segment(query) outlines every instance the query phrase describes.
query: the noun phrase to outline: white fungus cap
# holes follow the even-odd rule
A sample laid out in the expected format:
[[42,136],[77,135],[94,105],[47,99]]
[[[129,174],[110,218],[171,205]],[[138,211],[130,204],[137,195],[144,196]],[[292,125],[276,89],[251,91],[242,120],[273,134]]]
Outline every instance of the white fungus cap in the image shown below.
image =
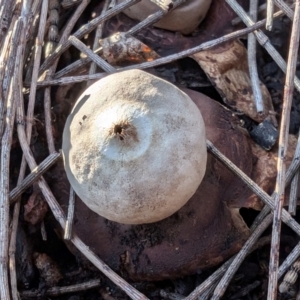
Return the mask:
[[63,134],[63,143],[62,148],[66,173],[71,185],[77,194],[90,209],[109,220],[127,224],[138,224],[155,222],[170,216],[184,205],[196,191],[205,173],[207,154],[204,122],[198,108],[186,94],[173,85],[164,80],[139,70],[131,70],[110,75],[98,81],[92,85],[80,96],[66,122]]

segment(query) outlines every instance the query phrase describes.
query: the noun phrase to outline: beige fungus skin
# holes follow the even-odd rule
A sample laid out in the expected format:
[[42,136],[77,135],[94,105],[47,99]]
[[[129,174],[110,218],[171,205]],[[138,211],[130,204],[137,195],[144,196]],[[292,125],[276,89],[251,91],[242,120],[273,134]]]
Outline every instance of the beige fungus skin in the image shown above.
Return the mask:
[[205,173],[207,154],[204,122],[198,108],[186,94],[170,83],[140,70],[131,70],[110,75],[98,81],[92,85],[80,96],[66,122],[63,134],[63,143],[62,148],[66,173],[71,185],[77,194],[90,209],[102,216],[110,220],[126,224],[139,224],[156,222],[170,216],[184,205],[196,191]]
[[[174,9],[169,11],[161,20],[154,24],[154,26],[160,28],[172,31],[177,31],[183,34],[191,34],[196,28],[204,19],[210,7],[212,0],[187,0]],[[141,21],[145,19],[149,16],[161,10],[160,7],[150,0],[142,0],[139,2],[131,6],[124,11],[126,15],[133,19]],[[159,0],[162,6],[169,7],[171,1],[165,0]],[[126,0],[117,0],[118,4]]]

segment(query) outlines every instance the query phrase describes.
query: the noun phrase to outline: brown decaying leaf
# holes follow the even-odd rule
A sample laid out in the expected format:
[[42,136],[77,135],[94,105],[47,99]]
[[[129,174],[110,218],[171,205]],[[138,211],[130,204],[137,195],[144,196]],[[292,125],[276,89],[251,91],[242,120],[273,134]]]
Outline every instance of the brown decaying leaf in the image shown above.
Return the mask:
[[[252,151],[254,158],[254,164],[252,173],[251,178],[265,191],[271,195],[275,188],[276,178],[277,174],[277,170],[278,148],[276,147],[269,152],[266,151],[254,142],[251,142]],[[294,135],[290,135],[288,142],[288,149],[286,159],[286,167],[288,168],[291,164],[296,147],[297,139]],[[243,202],[244,207],[250,207],[258,210],[262,209],[264,205],[257,195],[253,194]],[[288,203],[289,195],[289,188],[287,188],[285,199],[285,205],[289,204]],[[298,195],[299,198],[299,192]]]
[[48,206],[42,195],[40,191],[35,191],[29,198],[27,202],[24,206],[24,220],[34,225],[40,222],[44,219],[44,217],[48,210]]
[[107,60],[110,64],[115,65],[123,64],[124,63],[135,64],[153,60],[160,57],[157,53],[137,39],[133,37],[129,36],[125,36],[125,33],[119,32],[100,41],[100,44],[103,48],[103,58]]
[[212,49],[199,52],[193,55],[192,58],[196,60],[207,75],[227,105],[236,110],[242,112],[254,120],[260,123],[268,116],[276,127],[277,123],[275,118],[275,114],[270,94],[264,84],[260,83],[264,105],[264,113],[257,113],[250,78],[247,57],[247,51],[240,41],[235,40],[219,45]]

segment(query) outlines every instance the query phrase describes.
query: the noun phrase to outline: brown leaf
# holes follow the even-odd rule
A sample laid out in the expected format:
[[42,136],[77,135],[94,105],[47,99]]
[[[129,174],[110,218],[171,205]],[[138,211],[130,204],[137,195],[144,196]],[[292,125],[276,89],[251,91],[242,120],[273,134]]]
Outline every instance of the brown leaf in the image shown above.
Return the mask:
[[[251,142],[252,152],[256,160],[253,169],[251,177],[262,189],[270,195],[274,192],[275,187],[277,172],[278,148],[277,146],[271,151],[266,151],[254,142]],[[256,194],[250,193],[248,194],[252,194],[248,197],[244,203],[244,206],[259,210],[265,205]],[[288,149],[286,159],[286,168],[288,168],[292,161],[296,146],[297,139],[294,135],[290,135],[288,142]],[[289,204],[288,203],[289,195],[289,188],[287,188],[285,196],[285,205]]]
[[264,105],[264,113],[257,113],[253,94],[249,72],[246,48],[238,41],[232,41],[219,45],[210,50],[202,51],[191,56],[198,62],[222,97],[225,103],[234,109],[242,112],[259,123],[268,117],[272,120],[273,125],[277,125],[275,114],[270,94],[264,84],[260,84]]
[[100,43],[103,48],[103,56],[110,64],[117,65],[125,63],[134,64],[140,63],[153,60],[160,57],[157,53],[134,37],[129,36],[125,36],[125,33],[119,32],[107,38],[103,39]]

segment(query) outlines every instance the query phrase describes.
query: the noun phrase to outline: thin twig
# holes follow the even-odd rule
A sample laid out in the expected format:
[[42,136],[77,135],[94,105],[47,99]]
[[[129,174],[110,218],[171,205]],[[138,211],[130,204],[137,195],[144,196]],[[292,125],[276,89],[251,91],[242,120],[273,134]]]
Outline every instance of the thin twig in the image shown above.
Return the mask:
[[[8,34],[6,35],[5,39],[0,55],[0,135],[2,134],[4,125],[4,114],[6,99],[2,90],[3,81],[5,73],[5,68],[6,62],[9,56],[9,52],[11,51],[10,46],[12,34],[12,30],[9,30]],[[13,22],[12,25],[14,27],[15,22]]]
[[267,0],[267,18],[266,29],[270,31],[272,30],[273,22],[274,5],[274,0]]
[[[50,0],[48,7],[49,21],[48,36],[48,40],[45,44],[44,49],[45,47],[45,58],[49,57],[53,52],[54,49],[57,44],[58,35],[59,11],[60,4],[58,0]],[[51,115],[51,88],[47,87],[44,91],[44,103],[45,127],[47,142],[49,153],[55,153],[55,145],[53,136],[52,132]],[[46,76],[46,79],[50,78],[53,72],[49,71]]]
[[[57,296],[65,294],[70,293],[78,292],[99,287],[101,283],[99,279],[95,279],[87,282],[73,285],[69,286],[59,287],[53,287],[46,290],[45,294],[48,296]],[[25,298],[29,297],[30,298],[36,298],[40,296],[40,292],[38,291],[24,291],[20,293],[21,296]]]
[[[129,30],[126,34],[126,36],[130,36],[135,34],[137,33],[144,28],[160,20],[168,11],[164,10],[160,10],[155,13],[147,17],[147,18],[140,22]],[[64,68],[64,69],[56,73],[54,77],[59,78],[67,75],[77,70],[90,62],[91,62],[91,58],[87,57],[78,60]],[[93,51],[96,54],[100,54],[102,51],[102,47],[95,47],[95,43],[99,44],[97,37],[97,33],[96,33]],[[178,0],[173,3],[172,9],[170,11],[174,9],[185,1],[186,0]],[[90,75],[96,73],[94,72],[89,72]],[[101,26],[103,24],[101,24],[97,27]]]
[[213,292],[217,285],[217,282],[215,282],[210,286],[212,287],[210,287],[203,292],[200,299],[203,300],[209,300]]
[[295,175],[291,183],[290,193],[289,198],[289,203],[288,212],[293,216],[297,215],[296,214],[297,207],[298,189],[299,174],[299,170],[298,170]]
[[[234,256],[227,261],[211,275],[189,295],[184,299],[186,300],[190,300],[203,299],[202,296],[207,290],[209,295],[210,293],[209,291],[213,290],[217,283],[223,275],[225,273],[232,262],[234,260],[235,256]],[[266,237],[260,238],[258,242],[253,245],[253,247],[248,254],[270,243],[271,237],[270,236]]]
[[[1,165],[0,188],[0,204],[1,208],[0,213],[0,299],[10,299],[9,285],[8,276],[8,258],[9,236],[9,165],[10,153],[12,138],[13,126],[15,117],[16,101],[17,77],[17,73],[11,83],[7,104],[6,121],[4,124],[5,129],[2,137],[1,144],[2,144],[1,151]],[[18,61],[16,61],[16,65],[15,72],[19,69],[19,65],[17,68]]]
[[12,0],[8,1],[4,0],[1,0],[0,3],[0,49],[2,45],[3,40],[4,41],[3,37],[8,31],[12,17],[13,7],[15,6],[16,2],[16,0]]
[[[105,21],[117,14],[121,12],[125,9],[142,0],[127,0],[117,5],[113,8],[109,10],[102,16],[100,16],[94,19],[78,30],[73,34],[76,38],[80,39],[81,38],[85,35],[89,33],[93,30],[100,24]],[[61,54],[71,46],[71,44],[68,40],[61,45],[57,47],[53,54],[48,57],[43,64],[40,69],[40,74],[44,72]]]
[[271,223],[273,218],[272,214],[269,214],[263,221],[259,226],[255,232],[253,232],[247,241],[239,252],[235,257],[233,261],[228,268],[223,277],[217,286],[211,299],[216,300],[221,299],[221,298],[224,294],[229,284],[235,273],[239,267],[242,263],[249,251],[258,239],[260,236],[267,228]]
[[[34,63],[31,88],[29,96],[28,108],[27,115],[27,120],[33,120],[33,114],[36,91],[37,74],[40,62],[42,39],[43,41],[43,19],[46,19],[48,2],[49,1],[45,0],[42,5],[44,5],[42,9],[38,36],[36,40],[36,45],[34,59]],[[20,208],[20,200],[15,204],[14,208],[11,227],[11,232],[9,249],[10,271],[10,275],[12,290],[12,296],[14,300],[18,300],[19,296],[18,295],[17,283],[15,263],[16,241],[19,216]],[[26,166],[26,161],[23,155],[20,170],[18,180],[18,189],[21,193],[16,193],[17,198],[16,196],[15,200],[17,200],[23,191],[24,186],[23,181],[25,176]],[[30,142],[31,136],[32,126],[32,122],[29,121],[27,124],[27,141]],[[21,94],[22,86],[22,78],[20,78],[19,88]],[[12,192],[9,194],[10,202],[12,202],[11,198]],[[33,9],[37,5],[36,1],[35,1]],[[23,97],[20,93],[19,98]],[[28,27],[31,25],[28,21]],[[25,56],[26,51],[25,49],[24,54]],[[24,62],[24,57],[22,61]]]
[[284,11],[286,15],[287,15],[290,20],[293,20],[294,14],[293,10],[284,2],[281,0],[274,0],[275,5],[283,11]]
[[[257,45],[256,39],[253,33],[248,34],[248,61],[249,71],[253,93],[254,98],[257,112],[261,114],[264,110],[264,106],[262,94],[260,87],[260,82],[257,69],[256,54],[256,43]],[[250,2],[250,6],[249,13],[252,19],[256,22],[257,20],[257,12],[258,0],[251,0]]]
[[[17,51],[16,55],[12,58],[16,60],[14,73],[13,77],[14,79],[10,82],[13,83],[14,94],[13,97],[15,98],[14,103],[15,110],[16,108],[16,103],[18,98],[21,97],[22,75],[24,59],[24,54],[26,42],[26,37],[27,27],[29,15],[30,1],[24,1],[22,4],[22,9],[21,16],[19,19],[22,26],[22,33],[20,34],[20,38],[18,42]],[[11,295],[14,300],[18,300],[17,283],[15,264],[14,254],[15,252],[14,243],[9,243],[8,253],[9,255],[10,281],[11,283]],[[11,239],[16,239],[17,230],[12,223]],[[11,117],[13,119],[10,121],[14,122],[15,111]],[[14,209],[14,217],[16,214],[16,206]]]
[[16,23],[19,18],[20,14],[20,10],[16,10],[14,15],[11,28],[12,32],[12,37],[9,42],[11,43],[7,57],[3,62],[7,62],[4,68],[0,69],[0,91],[1,89],[0,96],[0,135],[2,135],[4,128],[4,120],[7,98],[9,89],[14,69],[15,62],[17,49],[19,42],[19,32],[20,22]]
[[[300,155],[300,135],[299,135],[294,155],[291,163],[286,173],[285,186],[286,187],[288,186],[294,177],[296,172],[298,172],[299,167]],[[265,205],[264,207],[258,216],[257,216],[252,225],[251,228],[256,228],[262,221],[265,217],[271,210],[270,206]],[[271,196],[273,200],[275,197],[275,192],[274,191],[272,195]]]
[[94,62],[101,68],[105,71],[109,73],[113,73],[117,70],[113,67],[103,59],[97,55],[83,43],[78,39],[74,36],[70,36],[68,40],[73,45],[78,49],[85,54]]
[[[240,23],[241,22],[242,22],[241,18],[239,16],[235,18],[231,21],[231,22],[232,25],[236,25]],[[258,13],[264,12],[266,10],[267,4],[265,3],[263,4],[258,7]],[[250,11],[249,14],[250,16]]]
[[299,258],[300,254],[300,241],[289,254],[281,265],[278,272],[278,279],[280,279],[287,271],[294,262]]
[[[211,142],[207,140],[207,147],[212,154],[219,160],[228,168],[238,176],[243,182],[247,184],[248,188],[253,192],[266,204],[274,211],[275,209],[274,199],[276,195],[275,192],[271,197],[264,191],[251,179],[241,170],[235,165],[216,148]],[[283,208],[281,217],[283,222],[284,222],[291,228],[300,236],[300,224],[295,221],[287,211]],[[300,166],[299,156],[293,165],[293,168],[296,169]],[[291,178],[296,173],[292,173],[286,180],[287,183],[287,179],[291,180]]]
[[32,53],[36,51],[35,47],[36,37],[38,35],[38,31],[40,20],[40,16],[41,8],[42,4],[40,0],[34,0],[33,5],[32,3],[31,11],[30,15],[31,17],[28,22],[28,33],[26,37],[27,39],[27,43],[25,49],[25,55],[24,53],[25,60],[23,61],[28,61],[30,58],[30,62],[25,63],[24,69],[26,70],[26,76],[29,77],[32,71],[33,66],[34,62],[34,57],[36,56]]
[[[69,77],[65,77],[57,79],[49,80],[38,81],[37,86],[40,87],[45,87],[55,85],[60,85],[58,86],[72,84],[85,81],[94,80],[100,79],[105,77],[109,74],[105,73],[95,73],[97,74],[87,75],[75,76]],[[27,86],[25,82],[24,84],[26,86]]]
[[[131,36],[137,33],[144,28],[160,20],[168,11],[164,10],[160,10],[155,13],[149,16],[145,19],[134,26],[126,33],[126,36]],[[79,69],[90,62],[91,62],[91,58],[87,57],[78,60],[71,64],[67,66],[66,67],[55,74],[54,78],[59,78],[67,75],[78,70]],[[181,4],[185,2],[185,0],[178,0],[173,2],[173,5],[171,10],[170,11],[174,9]],[[97,47],[99,48],[93,48],[93,52],[96,54],[100,54],[102,51],[102,47]],[[90,75],[95,73],[89,73]]]
[[[190,294],[185,300],[194,300],[201,296],[201,300],[207,299],[212,294],[218,283],[220,279],[225,273],[227,271],[237,255],[235,255],[227,261],[209,277]],[[257,249],[270,242],[271,236],[266,238],[261,238],[259,242],[255,244],[255,240],[252,240],[252,246],[245,251],[245,255],[249,255],[253,251]],[[256,219],[255,221],[259,219],[262,219],[261,222],[254,222],[251,227],[250,230],[253,235],[256,235],[257,230],[260,230],[260,225],[262,221],[263,223],[263,217],[267,215],[262,211]]]
[[73,223],[75,207],[75,193],[72,187],[70,187],[69,199],[68,210],[67,218],[66,223],[64,234],[64,239],[66,240],[70,240],[72,237]]
[[[246,183],[251,190],[255,193],[273,210],[275,210],[274,197],[275,199],[276,194],[272,195],[272,199],[271,202],[269,196],[265,193],[245,174],[221,153],[215,148],[211,142],[207,141],[207,145],[209,150],[233,172],[238,175],[241,180]],[[295,231],[299,236],[299,225],[290,215],[287,211],[283,209],[282,212],[282,220]],[[287,173],[286,180],[287,185],[293,176],[294,176],[295,172],[299,166],[300,162],[299,157],[299,153],[295,153],[294,159]]]
[[36,95],[37,84],[39,67],[40,65],[42,53],[42,47],[44,38],[46,22],[48,6],[48,0],[44,0],[42,5],[41,12],[39,27],[37,36],[35,40],[35,44],[34,61],[32,76],[29,97],[27,112],[27,120],[29,120],[26,127],[26,133],[28,142],[30,142],[32,130],[34,115],[34,107]]
[[15,116],[17,99],[21,90],[20,82],[23,64],[23,54],[25,46],[26,20],[26,12],[28,3],[24,1],[21,15],[15,25],[15,29],[13,33],[13,39],[16,43],[11,46],[12,48],[17,47],[16,55],[14,58],[15,64],[13,70],[13,77],[11,81],[8,95],[4,125],[4,130],[1,142],[1,157],[0,194],[0,204],[1,208],[0,213],[0,289],[0,298],[10,300],[8,273],[9,236],[9,165],[13,128]]
[[[283,72],[286,73],[287,67],[285,60],[282,57],[274,47],[271,43],[269,39],[261,30],[256,30],[258,31],[254,31],[254,33],[258,41],[262,47],[264,47],[269,54],[274,60]],[[255,23],[247,14],[241,6],[242,5],[238,4],[236,0],[226,0],[226,1],[231,7],[239,16],[247,26],[251,26],[255,24]],[[294,80],[294,81],[296,89],[300,92],[300,81],[296,76]]]
[[47,37],[45,40],[44,51],[44,55],[46,59],[50,54],[52,54],[54,49],[57,45],[59,37],[59,30],[58,26],[60,19],[60,12],[59,14],[60,9],[60,5],[59,0],[51,0],[49,1],[48,10],[48,18],[46,21],[47,25]]
[[[98,26],[96,30],[94,39],[93,46],[92,50],[95,51],[99,46],[99,41],[102,37],[104,25],[104,22]],[[97,64],[94,62],[90,65],[89,73],[90,75],[96,73]],[[110,1],[111,0],[105,0],[102,10],[101,15],[104,15],[106,12],[108,8]],[[91,82],[86,83],[89,85]]]
[[[59,71],[54,75],[54,79],[58,79],[65,76],[70,74],[74,72],[78,72],[78,70],[85,66],[92,61],[91,60],[89,57],[88,57],[84,57],[86,58],[82,58],[66,66],[66,67]],[[96,54],[101,54],[103,49],[104,48],[100,47],[93,51]],[[91,75],[95,75],[93,74],[88,74]]]
[[281,123],[279,135],[278,155],[277,166],[277,174],[275,190],[276,195],[275,200],[275,207],[272,232],[271,250],[269,268],[269,278],[268,299],[272,300],[277,298],[278,273],[279,259],[280,236],[281,228],[281,218],[285,192],[285,163],[287,150],[291,107],[293,97],[294,85],[294,81],[296,69],[300,30],[300,1],[298,0],[296,3],[289,50],[286,79],[284,89]]
[[27,188],[28,188],[35,182],[51,167],[61,158],[61,154],[60,152],[56,152],[51,154],[34,169],[32,171],[27,177],[23,180],[9,193],[10,203],[11,204],[15,202]]
[[[265,19],[252,25],[245,29],[242,29],[226,35],[211,41],[205,42],[195,47],[181,52],[157,59],[155,61],[134,65],[133,66],[119,69],[117,70],[120,71],[127,70],[131,68],[138,69],[144,69],[154,67],[174,61],[191,55],[196,53],[200,51],[207,50],[215,46],[228,41],[236,39],[256,30],[264,26],[266,21]],[[61,70],[55,74],[54,78],[58,79],[76,71],[81,68],[92,60],[88,57],[82,59],[78,60]],[[46,83],[49,85],[66,84],[83,81],[90,80],[89,75],[83,75],[77,78],[76,76],[64,79],[60,81],[52,81]],[[280,17],[283,13],[282,11],[275,13],[274,18]],[[102,50],[102,47],[100,47],[93,52],[96,54],[100,54]],[[90,79],[99,79],[103,77],[101,73],[95,78]],[[44,85],[43,81],[40,81],[41,86],[45,86]]]
[[[55,152],[55,148],[53,135],[52,131],[51,112],[51,91],[50,87],[45,89],[44,96],[44,104],[45,122],[46,134],[49,153]],[[62,46],[67,40],[70,35],[73,28],[87,6],[91,0],[83,0],[77,8],[65,27],[57,46],[58,48]],[[56,60],[54,60],[52,64],[47,73],[46,79],[50,79],[55,72],[58,62],[59,54]]]

